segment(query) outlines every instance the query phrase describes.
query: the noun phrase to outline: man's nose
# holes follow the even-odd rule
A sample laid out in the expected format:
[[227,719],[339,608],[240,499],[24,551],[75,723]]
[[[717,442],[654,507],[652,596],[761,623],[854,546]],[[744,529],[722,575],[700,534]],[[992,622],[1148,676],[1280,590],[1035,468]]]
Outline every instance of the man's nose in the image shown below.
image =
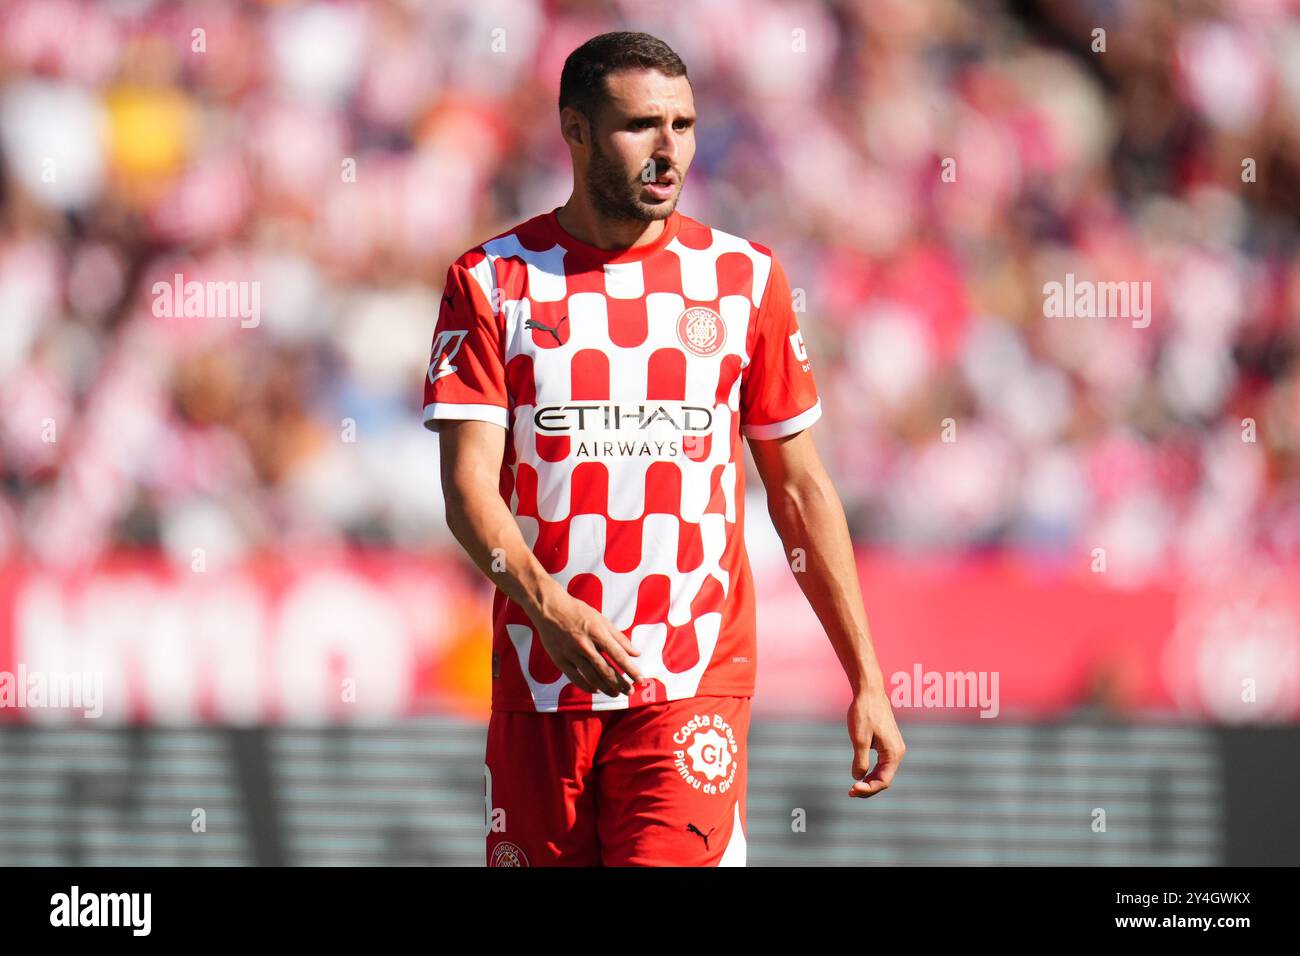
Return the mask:
[[662,172],[664,167],[675,167],[679,150],[677,142],[671,127],[662,127],[658,138],[653,156],[658,166],[657,172]]

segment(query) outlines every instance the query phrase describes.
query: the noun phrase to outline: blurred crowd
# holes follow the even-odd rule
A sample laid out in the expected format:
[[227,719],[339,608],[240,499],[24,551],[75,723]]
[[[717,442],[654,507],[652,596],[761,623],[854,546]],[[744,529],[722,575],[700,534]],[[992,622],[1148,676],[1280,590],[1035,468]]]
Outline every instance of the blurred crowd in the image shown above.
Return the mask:
[[[326,551],[376,544],[429,552],[453,545],[443,522],[435,437],[421,427],[421,386],[447,263],[482,240],[566,201],[572,178],[555,106],[563,58],[592,34],[631,27],[661,36],[687,63],[696,96],[698,149],[680,211],[775,249],[790,277],[826,413],[814,430],[861,544],[917,552],[1018,551],[1042,560],[1090,562],[1099,548],[1124,580],[1211,568],[1251,554],[1300,559],[1300,12],[1291,0],[983,0],[556,2],[535,0],[189,3],[0,0],[0,559],[79,565],[121,548],[160,548],[187,564],[199,548],[209,564],[279,547]],[[1151,322],[1046,315],[1044,285],[1075,279],[1151,283]],[[255,283],[261,306],[254,325],[235,316],[160,314],[156,284],[184,280]]]

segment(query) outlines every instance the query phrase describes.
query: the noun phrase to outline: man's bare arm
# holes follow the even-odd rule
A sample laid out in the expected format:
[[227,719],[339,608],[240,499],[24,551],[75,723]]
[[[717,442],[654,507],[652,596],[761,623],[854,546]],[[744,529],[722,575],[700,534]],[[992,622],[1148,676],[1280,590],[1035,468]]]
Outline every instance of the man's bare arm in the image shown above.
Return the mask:
[[449,529],[477,567],[530,616],[545,649],[561,670],[581,690],[614,696],[631,691],[624,674],[636,682],[642,680],[629,657],[640,653],[610,621],[585,602],[573,597],[545,570],[528,545],[513,515],[499,493],[499,479],[507,432],[498,425],[478,420],[441,420],[439,426],[442,483]]
[[[752,455],[767,492],[768,509],[789,558],[799,548],[803,558],[802,569],[794,575],[828,637],[850,682],[854,699],[849,714],[849,732],[855,748],[853,796],[869,796],[889,787],[905,748],[894,718],[869,632],[852,545],[842,504],[819,456],[808,428],[789,437],[766,440],[749,439]],[[876,767],[865,780],[872,747],[880,756]]]

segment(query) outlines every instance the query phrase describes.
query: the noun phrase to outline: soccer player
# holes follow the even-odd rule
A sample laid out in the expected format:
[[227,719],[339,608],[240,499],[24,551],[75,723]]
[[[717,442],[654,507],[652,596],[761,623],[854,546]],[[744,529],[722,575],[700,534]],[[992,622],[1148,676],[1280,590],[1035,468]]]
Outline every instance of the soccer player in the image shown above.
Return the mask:
[[851,683],[852,797],[868,797],[888,787],[905,752],[869,637],[845,515],[808,430],[821,414],[811,364],[794,312],[787,277],[770,248],[709,227],[675,210],[695,150],[693,93],[684,64],[665,43],[644,33],[618,32],[596,36],[574,51],[563,66],[559,98],[561,131],[572,155],[574,186],[566,205],[528,220],[465,253],[448,268],[425,387],[424,422],[439,434],[448,526],[477,566],[493,581],[492,711],[486,749],[487,861],[490,866],[744,865],[749,715],[757,662],[755,595],[743,539],[745,475],[741,437],[747,438],[786,552],[803,551],[797,580],[825,629]]

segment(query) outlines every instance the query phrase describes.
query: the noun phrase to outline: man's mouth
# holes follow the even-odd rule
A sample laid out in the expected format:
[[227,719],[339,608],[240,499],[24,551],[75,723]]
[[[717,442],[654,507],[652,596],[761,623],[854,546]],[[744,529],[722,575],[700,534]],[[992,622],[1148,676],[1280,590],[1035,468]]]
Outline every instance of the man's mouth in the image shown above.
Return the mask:
[[676,178],[669,173],[655,180],[644,183],[644,187],[654,196],[659,199],[668,199],[672,196],[677,184]]

